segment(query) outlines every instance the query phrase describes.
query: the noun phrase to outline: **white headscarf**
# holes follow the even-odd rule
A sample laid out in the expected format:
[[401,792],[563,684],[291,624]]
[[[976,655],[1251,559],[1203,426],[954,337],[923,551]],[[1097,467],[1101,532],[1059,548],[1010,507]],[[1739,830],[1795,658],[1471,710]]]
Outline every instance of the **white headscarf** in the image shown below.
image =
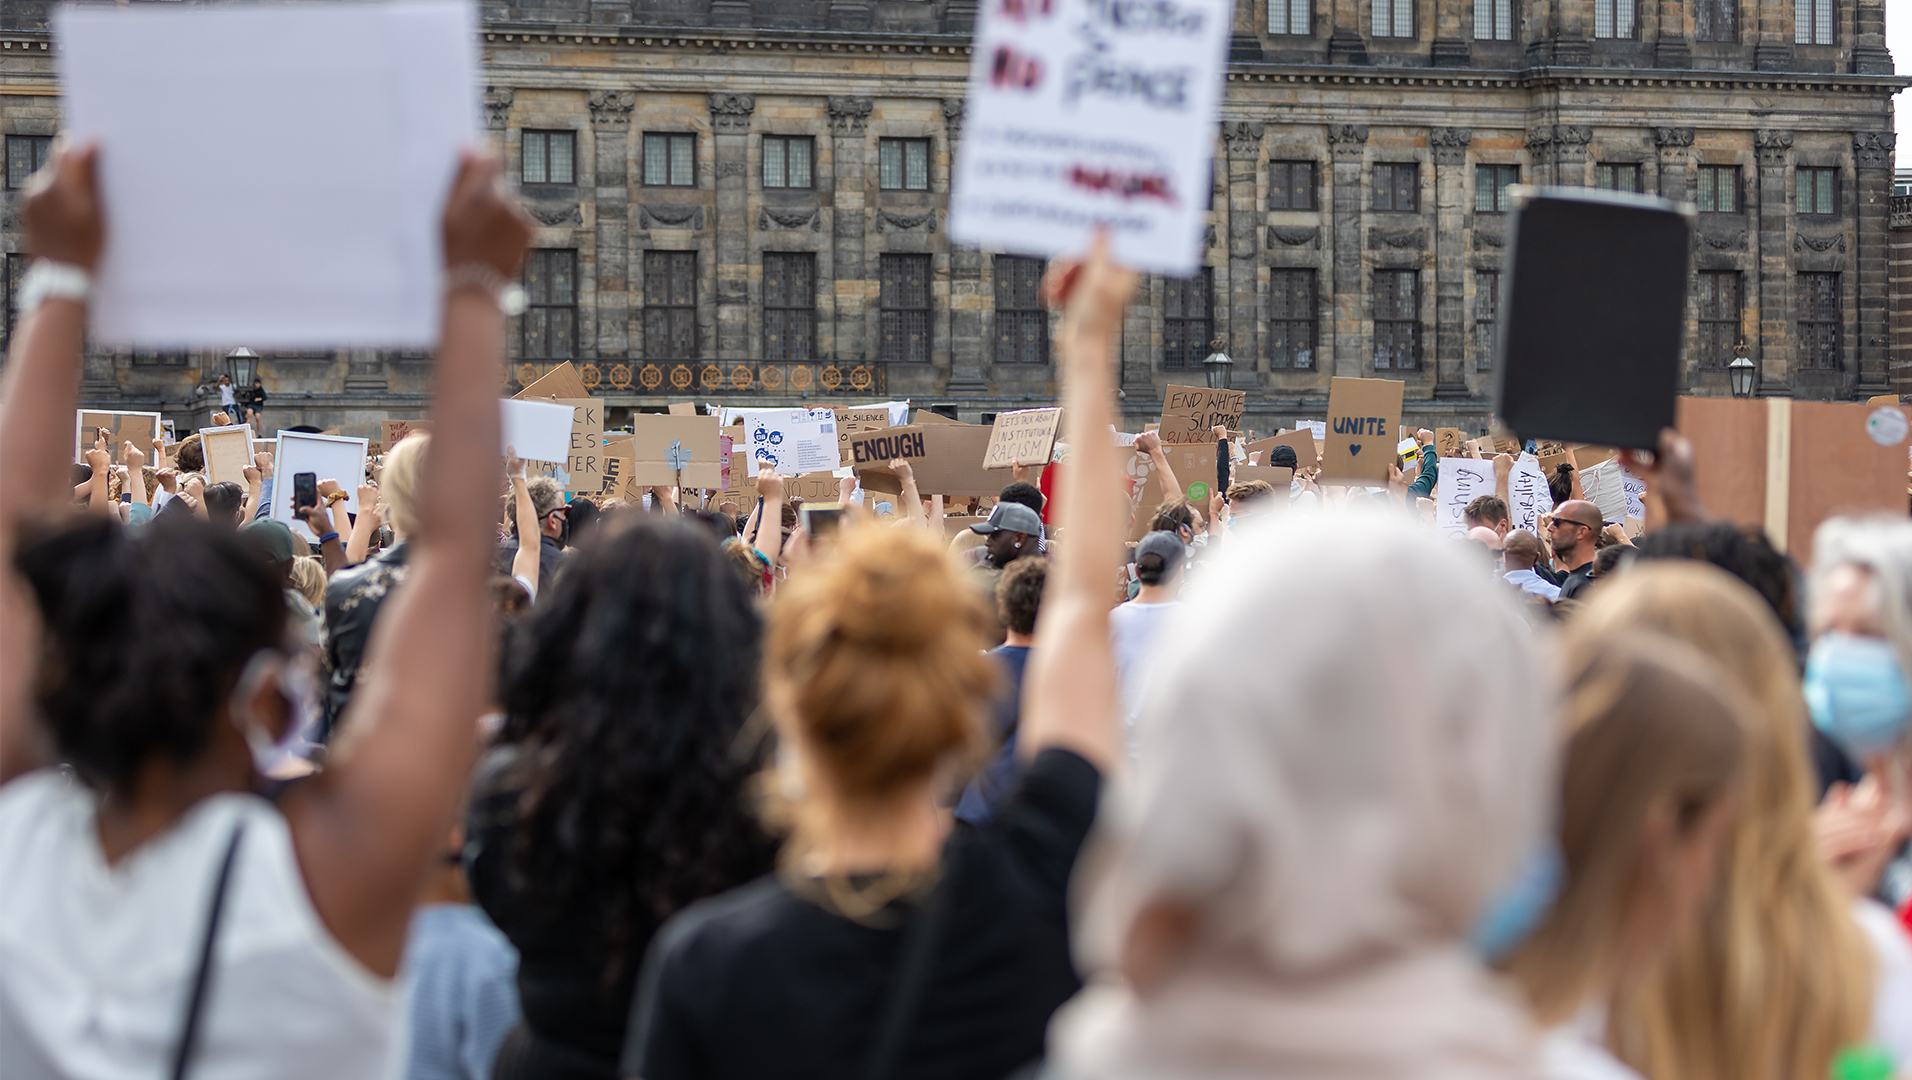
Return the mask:
[[[1185,598],[1143,706],[1138,763],[1129,786],[1111,786],[1076,884],[1078,958],[1093,984],[1059,1012],[1050,1034],[1051,1063],[1062,1077],[1481,1078],[1532,1074],[1533,1034],[1522,1007],[1464,946],[1465,932],[1548,833],[1555,780],[1555,722],[1546,669],[1507,589],[1494,581],[1471,552],[1393,515],[1282,515],[1233,539]],[[1180,901],[1200,912],[1194,948],[1160,988],[1144,999],[1122,986],[1113,969],[1136,913],[1156,898]]]

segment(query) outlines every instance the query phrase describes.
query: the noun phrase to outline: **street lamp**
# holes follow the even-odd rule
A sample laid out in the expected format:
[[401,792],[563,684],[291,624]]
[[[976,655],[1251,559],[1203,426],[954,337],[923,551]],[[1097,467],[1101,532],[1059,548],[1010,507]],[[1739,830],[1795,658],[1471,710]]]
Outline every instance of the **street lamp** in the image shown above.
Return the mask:
[[1742,341],[1734,347],[1735,359],[1726,366],[1732,395],[1738,398],[1750,398],[1753,394],[1757,371],[1757,365],[1746,355],[1750,348]]
[[244,388],[249,387],[257,372],[257,363],[260,358],[259,354],[245,347],[232,349],[226,356],[226,372],[237,392]]
[[1211,341],[1211,347],[1214,351],[1203,361],[1208,387],[1212,389],[1227,389],[1229,385],[1230,371],[1234,362],[1222,351],[1226,344],[1226,336],[1219,336]]

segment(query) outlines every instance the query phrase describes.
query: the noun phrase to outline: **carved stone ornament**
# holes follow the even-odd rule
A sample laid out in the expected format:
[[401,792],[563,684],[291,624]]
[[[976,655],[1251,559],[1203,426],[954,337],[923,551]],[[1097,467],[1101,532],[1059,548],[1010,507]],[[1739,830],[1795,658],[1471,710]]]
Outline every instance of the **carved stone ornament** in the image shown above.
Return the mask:
[[1815,237],[1802,233],[1795,233],[1793,247],[1795,252],[1809,251],[1822,253],[1835,248],[1840,252],[1847,252],[1847,241],[1844,233],[1826,237]]
[[868,118],[873,109],[873,98],[862,96],[832,96],[827,99],[827,109],[833,133],[840,135],[860,135],[866,131]]
[[684,228],[699,230],[705,227],[704,207],[698,205],[676,204],[639,204],[639,227],[644,229],[655,228]]
[[900,214],[885,210],[876,211],[875,232],[897,231],[904,231],[921,228],[930,233],[936,233],[938,229],[935,209],[930,209],[914,215]]
[[1890,131],[1854,132],[1853,137],[1854,159],[1856,167],[1869,168],[1881,168],[1891,166],[1896,140],[1895,132]]
[[1425,240],[1425,230],[1421,228],[1394,228],[1370,227],[1367,236],[1369,249],[1374,250],[1385,248],[1400,249],[1424,249],[1426,245]]
[[1233,121],[1221,123],[1221,136],[1229,159],[1244,159],[1251,160],[1258,157],[1265,128],[1264,123]]
[[739,177],[745,175],[747,170],[744,162],[735,160],[725,160],[717,163],[715,167],[715,176],[719,179]]
[[1663,149],[1691,147],[1695,136],[1695,127],[1655,127],[1654,132],[1654,141],[1656,146]]
[[1717,234],[1703,231],[1698,234],[1701,242],[1716,250],[1746,250],[1748,238],[1748,230],[1741,229]]
[[1328,139],[1334,153],[1337,157],[1357,159],[1361,157],[1370,129],[1364,125],[1342,124],[1328,125]]
[[609,128],[627,127],[636,99],[635,91],[593,91],[588,95],[587,102],[594,126]]
[[1278,245],[1297,247],[1306,245],[1319,249],[1320,245],[1320,227],[1297,227],[1269,226],[1268,231],[1268,246],[1272,248]]
[[1434,127],[1429,129],[1427,140],[1433,162],[1438,165],[1451,165],[1463,163],[1472,137],[1471,128]]
[[1563,125],[1554,125],[1553,134],[1553,148],[1557,160],[1565,163],[1582,162],[1586,159],[1587,147],[1592,137],[1592,127],[1588,125]]
[[493,129],[503,130],[507,125],[507,119],[516,93],[509,87],[487,87],[484,100],[488,126]]
[[711,93],[709,99],[713,130],[718,133],[735,134],[747,133],[755,105],[754,95],[745,94]]
[[966,111],[966,99],[944,99],[941,104],[948,136],[952,142],[960,139]]
[[816,208],[789,210],[761,207],[758,219],[758,227],[760,231],[769,231],[773,229],[782,229],[793,230],[807,227],[813,232],[820,231],[820,210]]
[[1474,250],[1501,250],[1505,244],[1502,234],[1482,231],[1477,228],[1472,234],[1472,246]]
[[1793,132],[1784,130],[1758,130],[1755,135],[1755,144],[1761,165],[1778,166],[1785,164],[1786,155],[1793,145]]
[[526,211],[535,220],[544,226],[582,225],[581,211],[577,205],[543,206],[535,204],[525,204]]
[[1209,223],[1205,227],[1203,242],[1204,248],[1213,248],[1217,246],[1219,238],[1216,227],[1213,223]]

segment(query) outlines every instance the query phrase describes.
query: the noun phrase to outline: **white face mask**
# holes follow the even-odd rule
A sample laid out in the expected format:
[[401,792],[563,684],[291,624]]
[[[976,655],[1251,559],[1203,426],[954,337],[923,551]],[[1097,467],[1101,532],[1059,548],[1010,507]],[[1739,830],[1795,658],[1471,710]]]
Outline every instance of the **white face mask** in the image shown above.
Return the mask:
[[[316,728],[319,718],[317,678],[310,661],[291,658],[278,650],[261,649],[251,657],[235,687],[229,705],[229,714],[234,725],[246,741],[256,772],[263,776],[270,775],[308,744],[308,737]],[[288,709],[285,731],[275,739],[265,721],[255,713],[252,703],[266,680],[273,680]]]

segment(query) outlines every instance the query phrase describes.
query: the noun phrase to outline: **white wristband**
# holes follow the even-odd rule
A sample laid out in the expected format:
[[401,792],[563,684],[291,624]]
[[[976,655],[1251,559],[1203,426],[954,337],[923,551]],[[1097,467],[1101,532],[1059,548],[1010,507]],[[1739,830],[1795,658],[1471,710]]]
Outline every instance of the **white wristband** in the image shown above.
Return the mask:
[[479,290],[491,296],[501,312],[508,317],[523,314],[527,307],[527,295],[522,286],[506,277],[491,266],[480,262],[466,262],[450,268],[446,273],[445,290],[447,294],[460,289],[470,288]]
[[92,283],[89,273],[78,266],[39,259],[30,266],[23,278],[17,296],[16,313],[21,319],[32,313],[46,300],[54,298],[71,299],[84,305],[90,298]]

